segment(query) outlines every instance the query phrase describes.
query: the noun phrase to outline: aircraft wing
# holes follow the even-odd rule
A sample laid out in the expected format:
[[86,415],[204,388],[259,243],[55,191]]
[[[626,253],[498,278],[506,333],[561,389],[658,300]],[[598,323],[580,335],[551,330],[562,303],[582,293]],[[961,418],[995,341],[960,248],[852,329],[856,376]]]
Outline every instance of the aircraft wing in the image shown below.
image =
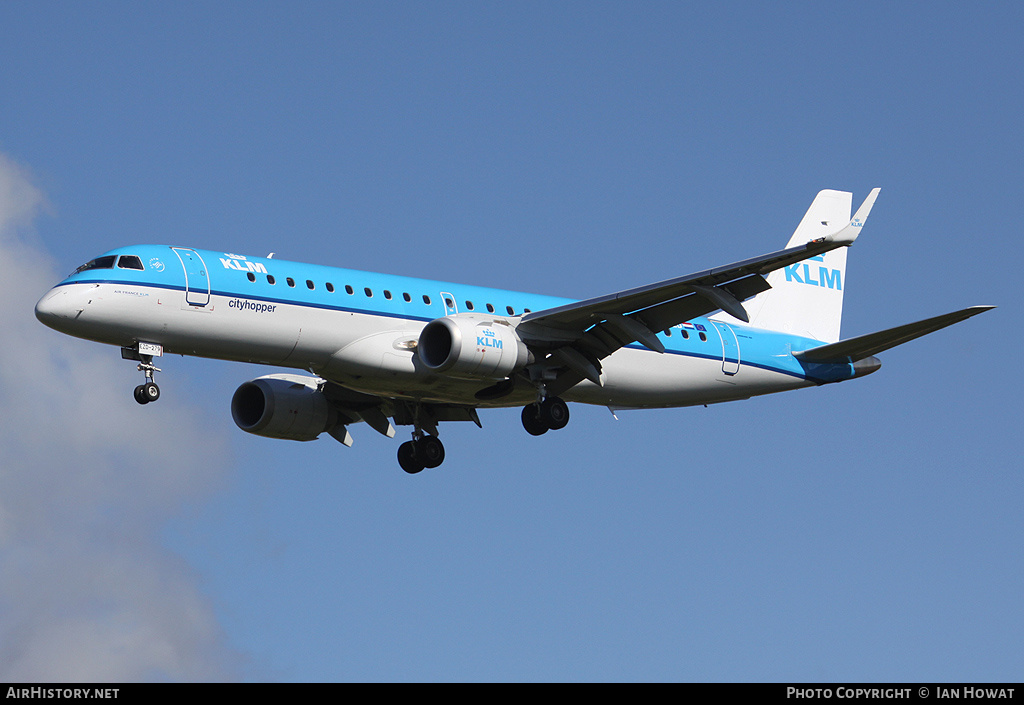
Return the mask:
[[432,435],[437,435],[437,423],[444,421],[472,421],[478,426],[483,427],[475,407],[455,404],[429,403],[415,403],[402,399],[370,395],[352,390],[336,382],[316,377],[320,384],[320,391],[326,396],[340,416],[342,422],[327,432],[345,445],[352,446],[353,439],[346,426],[362,421],[377,432],[388,437],[394,437],[396,432],[389,419],[393,419],[396,425],[411,425],[415,423]]
[[561,393],[586,378],[600,385],[600,360],[626,345],[637,342],[656,352],[664,352],[664,347],[656,336],[656,332],[721,309],[743,322],[750,320],[741,302],[771,287],[763,276],[773,271],[853,243],[869,213],[880,190],[873,189],[848,225],[832,234],[806,243],[724,266],[612,294],[528,314],[523,317],[516,330],[525,343],[535,348],[552,350],[549,366],[567,368],[547,387],[550,394]]

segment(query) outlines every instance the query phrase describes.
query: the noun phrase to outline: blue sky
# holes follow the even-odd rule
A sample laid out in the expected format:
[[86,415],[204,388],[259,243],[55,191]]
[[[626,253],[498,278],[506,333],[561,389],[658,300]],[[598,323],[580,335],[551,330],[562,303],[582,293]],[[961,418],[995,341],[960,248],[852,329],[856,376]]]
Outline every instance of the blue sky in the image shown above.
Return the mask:
[[[1020,680],[1024,582],[1019,369],[1011,357],[1021,343],[1019,226],[1024,68],[1020,4],[764,3],[39,3],[0,4],[0,238],[4,299],[0,348],[0,483],[0,677],[29,680],[490,680],[959,681]],[[851,190],[857,205],[875,185],[883,191],[849,259],[843,335],[850,337],[979,303],[999,309],[884,354],[882,371],[863,380],[707,408],[621,413],[576,406],[567,429],[533,439],[512,410],[483,412],[483,429],[455,423],[441,430],[449,455],[442,469],[409,477],[396,466],[397,443],[358,426],[353,449],[326,438],[304,444],[253,437],[236,430],[227,407],[234,388],[266,369],[212,361],[164,357],[160,404],[139,408],[130,396],[139,374],[111,348],[65,338],[33,321],[30,307],[49,285],[101,251],[136,242],[169,243],[575,297],[600,295],[760,254],[783,246],[818,189]]]

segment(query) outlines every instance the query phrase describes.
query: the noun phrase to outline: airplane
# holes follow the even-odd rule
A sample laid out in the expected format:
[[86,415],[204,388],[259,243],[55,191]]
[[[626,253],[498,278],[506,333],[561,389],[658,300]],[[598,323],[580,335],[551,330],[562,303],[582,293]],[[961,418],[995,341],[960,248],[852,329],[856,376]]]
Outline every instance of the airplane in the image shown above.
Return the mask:
[[446,454],[437,432],[439,422],[470,421],[482,426],[477,409],[520,407],[524,429],[534,436],[565,427],[569,420],[568,402],[607,406],[611,411],[704,405],[863,377],[881,368],[877,353],[995,308],[976,306],[874,333],[840,340],[847,249],[857,239],[880,190],[874,188],[851,219],[852,193],[833,190],[819,192],[784,249],[712,269],[582,301],[309,264],[168,245],[139,245],[112,250],[86,263],[42,296],[34,311],[43,324],[69,335],[121,347],[122,357],[136,362],[145,379],[133,392],[139,405],[159,399],[154,360],[166,353],[257,363],[305,371],[266,375],[239,385],[231,400],[232,419],[241,430],[270,438],[311,441],[326,433],[348,447],[353,441],[349,426],[360,422],[391,438],[397,426],[412,426],[412,439],[398,446],[398,464],[410,475],[442,464]]

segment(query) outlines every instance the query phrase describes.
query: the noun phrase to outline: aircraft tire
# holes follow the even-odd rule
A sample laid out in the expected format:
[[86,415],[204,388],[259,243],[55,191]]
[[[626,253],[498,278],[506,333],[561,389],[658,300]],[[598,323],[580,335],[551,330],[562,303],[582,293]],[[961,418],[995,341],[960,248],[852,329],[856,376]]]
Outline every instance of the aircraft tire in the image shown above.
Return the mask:
[[557,397],[550,397],[541,404],[538,416],[540,421],[546,425],[550,430],[558,430],[564,428],[567,424],[569,420],[569,410],[567,404],[561,399]]
[[422,471],[426,466],[422,463],[417,454],[415,445],[412,441],[408,441],[401,444],[398,450],[398,461],[401,468],[408,474],[416,474]]
[[142,393],[145,398],[147,403],[157,401],[160,396],[160,391],[158,386],[152,381],[142,385]]
[[134,390],[133,394],[135,401],[141,405],[147,404],[149,400],[146,396],[144,388],[144,385],[138,385]]
[[443,463],[445,456],[444,446],[439,439],[433,436],[425,436],[415,443],[415,454],[417,459],[426,468],[435,468],[439,466]]
[[539,410],[536,404],[531,404],[524,407],[522,413],[522,422],[525,429],[530,435],[537,436],[542,435],[548,431],[548,426],[540,419]]

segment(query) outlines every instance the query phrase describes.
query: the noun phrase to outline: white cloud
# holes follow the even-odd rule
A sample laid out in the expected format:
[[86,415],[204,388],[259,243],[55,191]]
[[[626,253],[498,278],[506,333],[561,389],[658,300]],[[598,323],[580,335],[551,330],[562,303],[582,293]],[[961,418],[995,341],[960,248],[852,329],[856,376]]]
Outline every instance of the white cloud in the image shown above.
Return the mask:
[[241,658],[226,646],[225,637],[188,564],[160,544],[159,531],[186,506],[208,495],[222,479],[229,462],[224,440],[202,430],[203,410],[187,408],[166,397],[140,408],[117,380],[124,378],[117,349],[64,337],[37,322],[32,311],[36,300],[61,277],[48,257],[30,239],[30,226],[46,202],[24,169],[0,153],[0,681],[220,680],[238,677]]

